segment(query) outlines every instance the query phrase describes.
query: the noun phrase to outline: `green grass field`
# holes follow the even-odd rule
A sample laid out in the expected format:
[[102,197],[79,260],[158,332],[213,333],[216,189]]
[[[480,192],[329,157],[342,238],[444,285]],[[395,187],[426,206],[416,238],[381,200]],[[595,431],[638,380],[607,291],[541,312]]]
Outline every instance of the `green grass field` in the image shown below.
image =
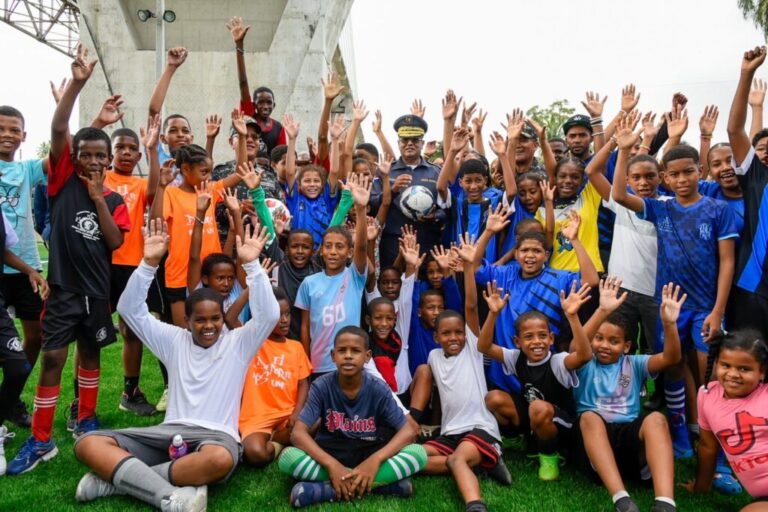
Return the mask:
[[[72,437],[65,429],[66,405],[72,398],[72,368],[70,363],[65,370],[53,434],[61,454],[31,473],[17,477],[0,477],[0,511],[38,510],[45,511],[75,510],[80,511],[144,510],[149,508],[134,500],[120,497],[108,498],[85,505],[78,504],[73,497],[77,482],[87,470],[74,459]],[[541,483],[536,476],[537,466],[529,461],[523,452],[507,451],[504,457],[515,479],[512,487],[506,488],[486,480],[481,481],[483,496],[492,511],[613,511],[610,498],[605,490],[567,465],[563,470],[559,482]],[[289,510],[288,497],[293,481],[279,473],[274,464],[265,470],[254,470],[241,465],[227,485],[209,488],[209,511],[247,510]],[[330,504],[316,507],[312,510],[325,511],[354,508],[358,510],[383,511],[416,511],[431,512],[464,510],[460,497],[450,477],[416,476],[414,480],[415,493],[412,499],[400,500],[393,498],[369,497],[352,505]],[[161,422],[161,416],[143,419],[117,409],[122,388],[122,371],[119,342],[103,350],[101,385],[97,411],[104,428],[121,428],[131,426],[147,426]],[[681,511],[717,512],[737,510],[750,501],[746,494],[733,498],[714,493],[707,496],[693,496],[678,488],[677,506]],[[157,363],[153,356],[145,351],[141,385],[151,401],[156,401],[162,390],[162,381]],[[629,483],[629,490],[642,510],[649,510],[653,501],[652,489]],[[6,444],[6,453],[11,458],[30,431],[13,427],[17,435]],[[677,463],[677,481],[685,481],[693,476],[693,460]],[[37,377],[36,369],[30,378],[22,397],[28,405],[32,403]]]

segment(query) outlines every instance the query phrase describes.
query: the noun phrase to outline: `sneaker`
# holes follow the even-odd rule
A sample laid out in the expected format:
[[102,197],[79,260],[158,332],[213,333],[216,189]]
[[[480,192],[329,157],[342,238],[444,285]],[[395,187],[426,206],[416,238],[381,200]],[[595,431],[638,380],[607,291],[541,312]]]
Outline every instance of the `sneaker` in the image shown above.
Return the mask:
[[504,451],[508,450],[512,450],[521,452],[525,452],[527,449],[527,441],[525,436],[521,434],[517,436],[504,438],[502,443],[502,447]]
[[155,406],[156,411],[163,412],[165,412],[167,408],[168,394],[168,388],[166,387],[163,392],[160,398]]
[[58,450],[52,439],[47,442],[38,441],[34,436],[30,436],[25,442],[20,449],[13,460],[8,464],[7,471],[7,475],[19,475],[31,471],[41,462],[45,462],[53,458],[58,454]]
[[666,502],[655,500],[652,508],[650,512],[676,512],[677,510],[676,506],[670,504]]
[[635,502],[628,496],[624,496],[614,503],[614,508],[615,512],[640,512],[640,511]]
[[7,466],[6,463],[4,443],[6,439],[9,439],[15,437],[15,433],[6,431],[8,430],[4,425],[0,425],[0,476],[5,475]]
[[100,429],[100,425],[98,420],[96,416],[91,416],[77,422],[75,428],[73,432],[73,438],[76,439],[89,432],[95,431]]
[[538,454],[540,468],[539,466],[538,475],[539,479],[543,481],[551,481],[559,479],[559,467],[561,463],[561,458],[558,453],[550,454],[542,454]]
[[440,430],[440,425],[426,425],[420,424],[419,426],[418,443],[422,444],[427,441],[435,438],[439,436]]
[[162,499],[160,508],[162,512],[204,512],[207,507],[207,486],[200,486],[198,487],[189,486],[179,488],[171,494]]
[[78,411],[79,405],[79,399],[75,399],[70,403],[68,413],[69,413],[66,424],[66,429],[70,432],[74,432],[77,424]]
[[743,489],[738,480],[734,478],[733,474],[725,471],[721,472],[717,471],[711,484],[713,488],[722,494],[731,495],[736,495],[741,493]]
[[290,504],[295,508],[300,508],[315,504],[327,502],[335,501],[337,497],[334,489],[329,482],[298,482],[292,488],[290,496]]
[[673,439],[673,445],[674,459],[685,459],[694,457],[694,452],[687,439],[683,442],[679,442]]
[[32,422],[32,415],[28,411],[26,404],[22,401],[20,399],[17,404],[11,408],[7,419],[19,428],[31,428]]
[[465,508],[465,512],[488,512],[487,507],[484,502],[477,500],[479,501],[474,501],[467,504]]
[[506,465],[500,456],[496,464],[493,468],[484,468],[484,474],[488,477],[496,481],[502,485],[506,486],[510,486],[512,483],[512,477]]
[[374,488],[372,491],[373,494],[394,496],[402,498],[408,498],[412,496],[413,492],[413,485],[410,478],[404,478],[391,484]]
[[130,396],[124,392],[121,397],[121,401],[119,405],[119,410],[128,412],[132,412],[138,416],[151,416],[157,412],[155,407],[147,401],[146,397],[142,391],[137,388],[133,394],[133,396]]
[[82,477],[77,486],[75,498],[79,502],[87,502],[92,501],[98,498],[123,494],[112,484],[101,479],[92,472],[89,472]]

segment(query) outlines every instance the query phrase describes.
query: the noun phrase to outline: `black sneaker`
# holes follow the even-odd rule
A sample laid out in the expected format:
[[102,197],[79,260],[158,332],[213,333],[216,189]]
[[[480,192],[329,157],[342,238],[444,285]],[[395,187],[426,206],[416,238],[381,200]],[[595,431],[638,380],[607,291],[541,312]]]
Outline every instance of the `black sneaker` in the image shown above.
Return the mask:
[[66,424],[66,430],[73,433],[77,425],[78,413],[79,403],[79,399],[74,399],[69,406],[69,413]]
[[488,477],[496,481],[502,485],[507,486],[512,485],[512,476],[502,458],[500,456],[496,465],[491,468],[483,468],[483,474]]
[[488,512],[487,507],[483,501],[477,500],[478,501],[473,501],[467,504],[466,503],[465,512]]
[[148,402],[143,392],[138,389],[136,389],[132,397],[123,392],[119,406],[120,411],[132,412],[138,416],[151,416],[157,412],[154,406]]
[[640,511],[635,502],[628,496],[624,496],[614,503],[614,508],[615,512],[640,512]]
[[676,512],[677,510],[676,506],[670,504],[666,502],[655,500],[651,512]]
[[7,419],[19,428],[30,428],[32,424],[32,415],[28,411],[26,404],[23,401],[19,400],[16,405],[12,407]]

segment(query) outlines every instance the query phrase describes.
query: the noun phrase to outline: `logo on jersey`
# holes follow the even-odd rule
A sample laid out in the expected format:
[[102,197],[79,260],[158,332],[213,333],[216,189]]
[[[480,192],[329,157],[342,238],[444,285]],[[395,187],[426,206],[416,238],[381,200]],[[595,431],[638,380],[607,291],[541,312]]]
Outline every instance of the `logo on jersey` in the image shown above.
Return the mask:
[[97,332],[95,336],[96,340],[97,343],[101,343],[107,339],[107,331],[106,327],[101,327]]
[[699,227],[699,238],[702,240],[710,240],[712,236],[712,226],[709,224],[700,224]]
[[0,187],[0,205],[5,206],[7,212],[9,208],[12,213],[11,215],[6,214],[6,217],[10,217],[13,221],[12,227],[16,228],[18,224],[18,214],[15,212],[20,200],[20,195],[18,187],[14,186],[6,186],[4,185]]
[[[768,426],[768,418],[754,417],[746,411],[740,411],[735,416],[736,429],[725,429],[717,432],[716,434],[724,451],[733,456],[744,454],[755,445],[757,438],[755,427],[763,427]],[[739,468],[733,468],[738,472]]]
[[557,234],[557,239],[560,246],[558,252],[571,251],[574,249],[571,243],[570,239],[569,239],[563,235],[562,231]]
[[23,348],[19,338],[18,337],[14,337],[10,339],[9,339],[6,344],[8,349],[9,350],[13,352],[22,352]]
[[534,386],[529,383],[524,385],[523,395],[527,402],[532,402],[535,400],[545,400],[544,394],[538,389]]
[[137,199],[137,194],[134,192],[130,192],[130,187],[126,184],[121,184],[116,187],[116,191],[119,195],[123,197],[124,201],[129,209],[131,209],[133,204]]
[[87,240],[99,241],[101,238],[100,226],[98,222],[98,217],[95,212],[87,211],[80,211],[76,213],[75,222],[72,226],[73,229]]
[[326,428],[331,433],[337,430],[344,432],[355,433],[376,433],[376,426],[375,417],[364,418],[360,418],[356,415],[352,418],[347,417],[344,412],[336,411],[329,409],[326,415]]
[[661,218],[659,222],[657,224],[657,229],[658,231],[667,232],[672,232],[673,228],[672,223],[669,217],[665,216],[665,217]]
[[626,388],[630,385],[631,381],[630,375],[626,374],[621,374],[619,378],[619,384],[621,387]]

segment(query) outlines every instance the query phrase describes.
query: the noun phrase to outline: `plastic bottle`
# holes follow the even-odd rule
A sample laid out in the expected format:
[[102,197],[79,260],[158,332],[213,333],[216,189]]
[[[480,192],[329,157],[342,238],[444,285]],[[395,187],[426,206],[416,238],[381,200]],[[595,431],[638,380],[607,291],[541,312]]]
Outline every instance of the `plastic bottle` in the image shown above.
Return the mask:
[[185,442],[180,434],[176,434],[173,438],[172,442],[169,447],[169,455],[172,460],[178,459],[188,454],[188,444]]

